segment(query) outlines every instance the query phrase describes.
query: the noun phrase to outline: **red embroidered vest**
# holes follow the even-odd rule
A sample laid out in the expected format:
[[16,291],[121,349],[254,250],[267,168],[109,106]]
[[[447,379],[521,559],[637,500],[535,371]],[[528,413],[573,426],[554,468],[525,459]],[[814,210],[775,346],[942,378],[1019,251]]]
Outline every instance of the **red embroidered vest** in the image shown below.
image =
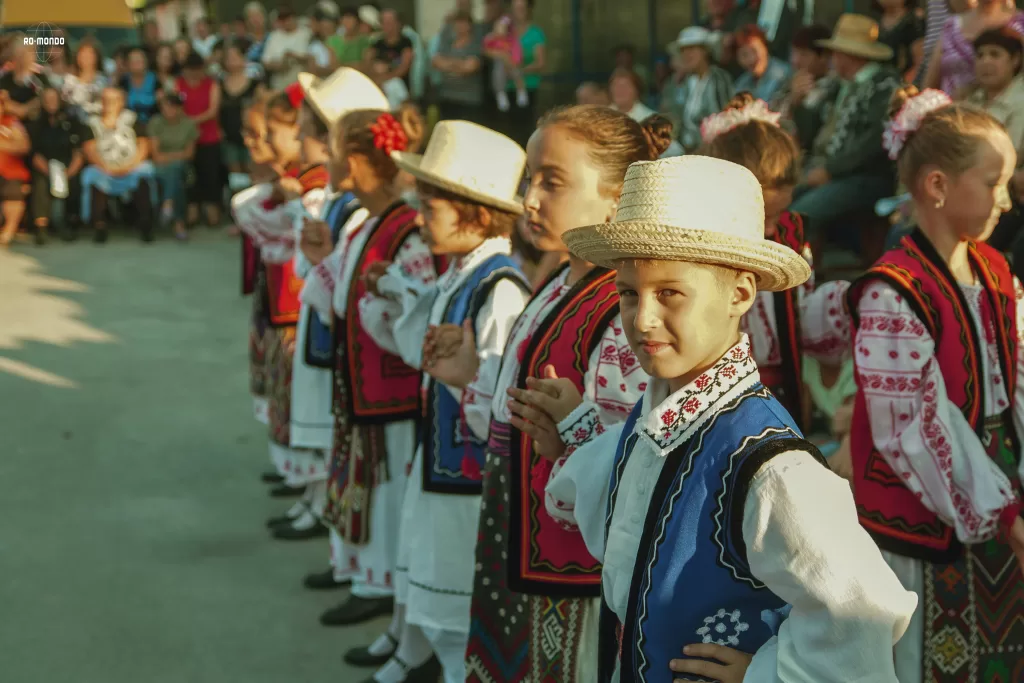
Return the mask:
[[347,385],[347,408],[354,421],[364,423],[385,423],[420,417],[420,372],[404,363],[401,358],[382,350],[365,331],[361,323],[358,303],[367,292],[362,276],[373,263],[381,261],[393,261],[406,239],[417,231],[417,211],[400,201],[388,209],[381,217],[358,257],[347,298],[345,319],[334,326],[345,337],[344,367],[335,369],[341,374]]
[[[802,338],[799,312],[798,287],[773,294],[777,335],[782,361],[778,381],[765,382],[770,390],[789,412],[800,428],[805,430],[809,407],[807,393],[802,378]],[[802,255],[808,246],[804,234],[803,218],[798,214],[786,211],[780,215],[775,236],[776,242],[789,247]]]
[[[545,512],[544,491],[553,463],[535,454],[530,440],[514,427],[510,432],[511,481],[508,574],[509,587],[515,592],[563,597],[597,597],[600,591],[601,565],[590,555],[579,532],[564,529]],[[619,313],[619,300],[614,281],[616,272],[596,267],[571,288],[542,322],[524,349],[517,386],[525,386],[526,377],[540,377],[544,366],[553,364],[559,377],[571,379],[582,395],[584,378],[593,352],[608,326]],[[554,272],[551,278],[558,276],[566,265]]]
[[[899,332],[888,327],[888,321],[860,319],[857,307],[867,283],[876,280],[884,281],[906,300],[935,342],[935,352],[949,400],[959,407],[980,438],[984,427],[984,405],[981,354],[985,353],[984,340],[979,338],[961,289],[926,237],[918,231],[902,239],[899,246],[885,254],[871,269],[851,286],[847,302],[855,328],[877,328],[882,335]],[[858,377],[858,388],[851,431],[851,450],[854,472],[854,492],[860,521],[884,550],[933,562],[949,562],[962,550],[952,527],[943,523],[907,488],[874,448],[864,396],[865,390],[884,390],[887,380],[880,376]],[[999,347],[1002,373],[1008,387],[1016,387],[1017,359],[1016,303],[1013,277],[1005,257],[986,244],[971,244],[968,253],[971,264],[987,294],[983,315],[994,324]]]
[[[301,307],[300,295],[303,283],[295,273],[293,259],[289,259],[285,264],[263,264],[266,276],[268,309],[270,324],[275,327],[284,327],[297,325]],[[325,166],[320,165],[309,168],[297,177],[302,186],[303,195],[311,190],[325,188],[329,181],[328,172]]]
[[242,278],[241,287],[242,296],[246,296],[251,294],[255,291],[259,258],[259,252],[248,235],[243,234],[241,240],[241,255],[242,267],[241,274]]

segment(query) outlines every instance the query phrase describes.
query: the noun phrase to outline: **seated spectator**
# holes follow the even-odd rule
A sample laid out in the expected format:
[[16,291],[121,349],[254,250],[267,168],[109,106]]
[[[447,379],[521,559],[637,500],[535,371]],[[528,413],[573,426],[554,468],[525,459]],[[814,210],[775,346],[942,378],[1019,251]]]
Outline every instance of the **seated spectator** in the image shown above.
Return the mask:
[[154,168],[149,160],[149,146],[145,128],[136,113],[126,108],[125,92],[117,88],[109,87],[103,91],[101,114],[90,117],[83,138],[83,151],[88,165],[82,173],[82,221],[92,223],[94,231],[94,241],[101,244],[107,241],[106,211],[108,198],[120,198],[130,194],[130,204],[133,209],[142,240],[149,242],[153,239],[152,210],[155,195]]
[[65,79],[72,69],[72,59],[69,42],[64,44],[38,48],[46,53],[43,73],[49,85],[59,90],[62,86]]
[[480,123],[484,95],[483,84],[479,76],[481,64],[481,41],[474,31],[472,19],[468,13],[455,13],[451,21],[451,30],[448,35],[450,39],[442,42],[432,60],[432,65],[440,74],[438,95],[441,118],[466,120]]
[[108,62],[104,62],[104,71],[111,83],[118,84],[122,82],[128,72],[128,57],[132,47],[124,44],[116,48],[112,59]]
[[310,42],[312,35],[308,28],[299,26],[296,15],[291,8],[285,7],[278,11],[278,20],[282,28],[272,31],[268,38],[262,56],[262,63],[269,77],[271,90],[282,90],[288,85],[296,81],[299,73],[304,70]]
[[158,104],[157,100],[159,89],[156,74],[148,69],[148,61],[144,50],[140,47],[135,47],[130,50],[128,57],[128,72],[121,82],[121,88],[126,92],[126,107],[135,113],[140,123],[145,124],[158,111]]
[[158,83],[158,92],[163,93],[174,90],[177,79],[180,75],[180,70],[176,62],[173,49],[171,45],[165,43],[160,45],[155,49],[154,56],[154,71],[156,75]]
[[191,44],[192,50],[200,55],[205,61],[211,58],[214,45],[220,40],[219,36],[211,32],[210,22],[206,17],[201,17],[194,23],[193,30],[193,38]]
[[37,54],[35,46],[26,45],[24,34],[14,34],[10,45],[11,55],[11,68],[0,76],[0,92],[5,99],[5,114],[26,121],[35,118],[40,109],[39,95],[48,83],[37,62]]
[[705,118],[722,110],[733,95],[732,78],[725,70],[715,65],[707,42],[712,38],[706,29],[699,27],[686,27],[675,42],[669,45],[669,50],[673,55],[673,74],[663,90],[660,110],[673,121],[677,137],[685,151],[694,151],[701,143],[700,125]]
[[89,38],[80,42],[74,56],[74,70],[65,77],[61,91],[63,99],[68,105],[71,114],[84,124],[90,116],[100,114],[102,93],[109,83],[108,77],[102,72],[103,59],[98,44]]
[[801,185],[797,187],[791,210],[807,217],[808,232],[823,237],[837,219],[856,211],[873,207],[878,200],[891,195],[895,182],[893,165],[882,147],[882,135],[891,96],[900,83],[900,76],[889,64],[891,49],[877,40],[877,24],[866,16],[847,14],[840,18],[831,38],[816,43],[833,52],[833,67],[843,85],[813,145]]
[[[77,198],[80,202],[79,175],[83,168],[85,160],[81,149],[83,134],[81,122],[67,109],[55,88],[46,88],[41,95],[42,109],[40,115],[29,127],[29,136],[31,141],[32,177],[32,211],[37,243],[45,243],[48,231],[55,229],[61,233],[67,242],[76,239],[76,226],[69,219],[67,208],[74,205]],[[73,211],[77,219],[78,209]]]
[[387,82],[393,79],[400,79],[408,90],[411,86],[411,72],[414,55],[413,41],[402,33],[403,25],[396,10],[386,9],[380,13],[381,32],[378,38],[372,43],[365,56],[368,74],[384,89]]
[[915,10],[916,0],[873,0],[879,25],[879,41],[889,46],[893,52],[891,63],[899,72],[903,73],[914,67],[913,47],[915,43],[924,39],[924,22]]
[[331,52],[325,43],[330,37],[336,35],[338,27],[338,17],[333,6],[322,4],[317,5],[311,17],[312,36],[306,57],[306,71],[321,77],[325,77],[332,73],[331,62]]
[[608,87],[612,108],[624,113],[635,121],[640,122],[656,112],[641,102],[643,88],[642,81],[635,71],[627,69],[616,68],[609,78]]
[[747,25],[737,32],[734,39],[737,61],[744,71],[736,80],[734,88],[736,92],[750,92],[755,98],[768,102],[772,100],[778,91],[789,80],[790,68],[786,63],[770,55],[767,38],[762,30],[754,25]]
[[331,66],[333,71],[342,66],[354,68],[362,68],[365,62],[365,54],[372,42],[373,38],[370,32],[365,30],[366,26],[359,19],[357,11],[352,8],[347,8],[341,12],[341,31],[329,37],[325,43],[331,52]]
[[172,46],[176,67],[179,72],[183,67],[185,62],[190,54],[194,51],[191,43],[187,37],[179,37],[174,41]]
[[161,98],[161,113],[154,117],[148,126],[155,176],[160,189],[161,217],[164,223],[173,226],[175,237],[183,241],[188,239],[186,224],[186,213],[188,206],[186,191],[186,182],[200,133],[194,121],[183,114],[181,97],[173,90]]
[[576,89],[576,104],[581,105],[591,105],[610,106],[611,100],[607,89],[602,85],[592,82],[584,82]]
[[199,133],[193,158],[195,181],[189,207],[189,224],[198,223],[200,205],[204,207],[208,227],[217,227],[220,223],[220,209],[223,198],[223,182],[221,171],[221,133],[219,123],[219,116],[221,101],[221,89],[217,82],[205,73],[205,64],[200,56],[192,54],[187,61],[177,84],[177,90],[181,97],[185,114],[197,125]]
[[250,41],[248,29],[244,14],[238,14],[232,22],[231,38],[235,40],[241,40],[243,39],[250,43]]
[[160,30],[157,21],[149,20],[143,23],[142,28],[142,45],[147,55],[152,70],[155,70],[156,60],[156,54],[161,42]]
[[831,38],[831,31],[822,25],[813,25],[800,28],[794,34],[790,54],[790,60],[793,74],[789,81],[776,93],[776,97],[769,103],[772,109],[779,112],[788,129],[796,134],[799,144],[805,155],[810,152],[814,141],[824,121],[828,109],[838,92],[839,82],[830,74],[831,52],[816,43]]
[[709,0],[707,4],[707,15],[697,24],[708,31],[707,46],[714,61],[729,72],[733,79],[743,71],[735,62],[735,48],[734,39],[736,31],[743,26],[757,23],[756,12],[748,7],[738,7],[736,0]]
[[231,22],[222,22],[219,27],[218,32],[218,37],[221,42],[229,40],[233,37],[233,27]]
[[25,196],[24,187],[31,177],[23,159],[29,152],[31,147],[29,137],[19,118],[7,111],[10,100],[5,97],[0,97],[0,209],[3,215],[3,226],[0,232],[0,248],[8,246],[17,234],[25,211]]
[[648,70],[645,66],[636,62],[635,49],[632,45],[627,44],[618,46],[613,51],[613,58],[616,70],[622,69],[636,73],[640,80],[642,86],[641,95],[641,99],[647,98],[650,81]]

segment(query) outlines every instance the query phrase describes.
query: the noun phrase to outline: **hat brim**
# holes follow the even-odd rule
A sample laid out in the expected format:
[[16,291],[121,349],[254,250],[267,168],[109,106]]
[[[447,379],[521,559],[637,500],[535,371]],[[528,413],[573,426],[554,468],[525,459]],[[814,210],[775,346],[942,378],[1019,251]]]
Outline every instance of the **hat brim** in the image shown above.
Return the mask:
[[875,61],[886,61],[892,58],[893,52],[889,46],[882,43],[867,43],[845,40],[841,38],[834,38],[815,41],[815,45],[832,51],[859,57]]
[[308,103],[313,109],[317,116],[326,122],[327,118],[317,100],[316,92],[322,81],[322,79],[312,73],[304,72],[300,72],[297,77],[298,82],[303,90],[304,96],[304,101]]
[[676,52],[689,47],[701,47],[709,50],[708,41],[675,41],[667,45],[669,52]]
[[453,181],[422,167],[423,155],[409,152],[392,152],[391,157],[399,169],[407,172],[417,179],[479,203],[518,215],[523,213],[522,199],[518,197],[511,200],[495,197]]
[[614,223],[607,223],[568,230],[562,237],[571,253],[587,262],[614,269],[619,261],[626,259],[645,259],[679,261],[717,265],[754,273],[759,289],[765,291],[784,291],[806,282],[812,273],[807,261],[790,247],[765,239],[756,241],[732,237],[706,231],[685,229],[647,221],[625,221]]

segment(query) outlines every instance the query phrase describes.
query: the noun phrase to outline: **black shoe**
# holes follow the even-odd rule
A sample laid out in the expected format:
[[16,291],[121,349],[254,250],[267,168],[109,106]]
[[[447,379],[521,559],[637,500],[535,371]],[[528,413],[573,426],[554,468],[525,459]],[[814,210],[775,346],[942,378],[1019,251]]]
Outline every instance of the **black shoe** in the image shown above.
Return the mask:
[[36,246],[42,246],[46,244],[48,240],[48,233],[47,228],[38,226],[37,225],[34,238]]
[[297,529],[290,525],[284,525],[276,527],[271,531],[272,537],[278,540],[298,541],[324,537],[329,536],[329,529],[318,521],[311,527],[304,529]]
[[141,230],[141,241],[144,243],[152,243],[154,240],[154,234],[151,228]]
[[390,632],[385,631],[384,635],[390,642],[390,648],[387,653],[380,655],[375,655],[370,652],[368,646],[352,648],[346,652],[343,658],[344,662],[352,666],[363,668],[379,667],[386,663],[396,653],[398,646],[398,642]]
[[61,239],[65,242],[69,243],[77,241],[78,237],[78,232],[76,228],[70,226],[61,231]]
[[284,482],[285,478],[281,475],[276,472],[272,471],[265,471],[260,476],[262,482],[268,484],[279,484]]
[[[389,659],[394,659],[405,672],[405,676],[402,683],[436,683],[442,673],[442,667],[436,656],[432,656],[423,664],[417,667],[413,668],[406,664],[395,655]],[[372,676],[362,683],[375,683],[376,679]]]
[[291,525],[299,517],[291,517],[286,514],[268,519],[266,523],[266,527],[272,530],[282,526]]
[[270,490],[270,496],[276,498],[282,498],[302,496],[306,489],[305,487],[291,487],[284,484],[281,484]]
[[340,581],[335,580],[333,568],[328,568],[326,571],[308,574],[303,580],[303,584],[306,589],[319,591],[339,589],[351,585],[351,579]]
[[105,244],[108,240],[109,237],[107,229],[99,229],[94,231],[93,242],[97,244]]
[[394,604],[393,598],[389,597],[381,598],[360,598],[353,595],[344,603],[323,613],[320,618],[320,623],[325,626],[344,626],[362,623],[378,617],[390,614],[393,610]]

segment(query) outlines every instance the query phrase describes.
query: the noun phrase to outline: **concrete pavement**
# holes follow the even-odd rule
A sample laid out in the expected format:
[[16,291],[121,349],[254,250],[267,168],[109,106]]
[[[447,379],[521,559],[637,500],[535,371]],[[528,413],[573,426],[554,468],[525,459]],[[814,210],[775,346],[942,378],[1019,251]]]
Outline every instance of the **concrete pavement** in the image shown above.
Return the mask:
[[147,246],[130,237],[116,237],[102,248],[88,242],[17,247],[0,258],[0,682],[15,683],[302,683],[360,681],[372,672],[347,670],[340,660],[348,646],[367,643],[386,626],[386,619],[351,629],[324,629],[317,624],[318,613],[345,598],[344,591],[315,595],[300,587],[303,574],[326,567],[327,540],[290,544],[270,540],[262,524],[286,505],[269,499],[257,475],[269,465],[264,429],[253,420],[247,392],[246,345],[248,302],[240,297],[238,241],[207,230],[186,246],[165,240]]

